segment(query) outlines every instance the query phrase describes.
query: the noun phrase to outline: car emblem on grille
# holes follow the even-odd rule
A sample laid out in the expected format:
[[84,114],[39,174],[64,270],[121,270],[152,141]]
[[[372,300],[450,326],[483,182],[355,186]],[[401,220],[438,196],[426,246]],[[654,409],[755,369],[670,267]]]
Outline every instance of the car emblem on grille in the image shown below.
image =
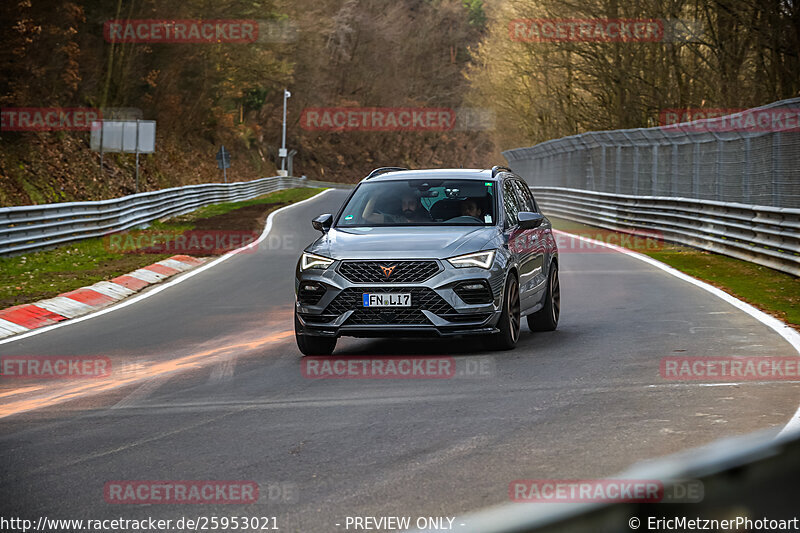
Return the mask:
[[396,265],[393,265],[389,267],[386,267],[382,265],[379,266],[382,270],[386,278],[388,279],[391,275],[393,271],[396,267]]

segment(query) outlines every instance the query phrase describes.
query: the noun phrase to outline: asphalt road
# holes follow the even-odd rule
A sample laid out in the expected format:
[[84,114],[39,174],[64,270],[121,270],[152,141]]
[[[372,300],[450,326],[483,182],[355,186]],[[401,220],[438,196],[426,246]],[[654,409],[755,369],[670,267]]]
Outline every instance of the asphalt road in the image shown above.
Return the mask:
[[[304,378],[292,331],[293,271],[300,250],[316,236],[309,221],[319,213],[335,211],[346,192],[334,191],[276,214],[271,235],[254,253],[244,253],[125,308],[0,346],[0,355],[101,355],[112,359],[112,378],[83,382],[0,380],[0,516],[96,519],[197,516],[275,516],[281,532],[343,532],[346,516],[452,516],[508,501],[508,483],[519,478],[591,478],[615,474],[635,462],[762,428],[781,429],[798,407],[795,383],[714,384],[666,381],[659,376],[659,360],[666,356],[796,355],[789,344],[771,330],[729,304],[654,267],[619,253],[561,253],[562,317],[557,332],[532,334],[525,328],[518,348],[510,352],[488,352],[474,340],[340,340],[336,355],[454,355],[463,369],[473,361],[485,362],[483,374],[424,380],[314,380]],[[262,500],[248,505],[122,505],[106,503],[102,490],[109,480],[254,480],[261,486]]]

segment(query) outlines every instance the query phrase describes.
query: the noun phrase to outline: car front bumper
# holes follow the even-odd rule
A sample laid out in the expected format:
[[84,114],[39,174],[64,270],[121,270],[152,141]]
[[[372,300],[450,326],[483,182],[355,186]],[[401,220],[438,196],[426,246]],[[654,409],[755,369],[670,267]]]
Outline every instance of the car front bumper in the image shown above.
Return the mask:
[[[496,326],[500,318],[502,295],[506,272],[504,258],[497,257],[491,269],[482,269],[477,267],[457,268],[442,260],[437,260],[439,272],[421,283],[354,283],[338,272],[342,261],[337,261],[326,269],[297,270],[295,284],[296,329],[298,334],[331,337],[349,336],[356,337],[441,337],[467,335],[485,335],[497,332]],[[411,292],[413,305],[409,308],[363,308],[360,295],[371,292]],[[491,294],[484,303],[466,303],[455,289],[463,283],[484,283]],[[315,303],[299,297],[300,287],[311,281],[324,286],[324,294]]]

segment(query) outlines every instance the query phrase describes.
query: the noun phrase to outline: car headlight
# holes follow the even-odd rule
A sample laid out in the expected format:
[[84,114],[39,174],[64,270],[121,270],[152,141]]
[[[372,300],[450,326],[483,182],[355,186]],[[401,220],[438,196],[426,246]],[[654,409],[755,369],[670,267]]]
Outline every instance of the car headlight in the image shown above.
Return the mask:
[[485,269],[489,269],[491,267],[495,254],[495,250],[488,250],[490,251],[485,251],[458,256],[447,259],[453,266],[458,268],[469,267],[477,267]]
[[301,257],[300,269],[302,271],[310,269],[327,269],[335,260],[314,254],[304,252]]

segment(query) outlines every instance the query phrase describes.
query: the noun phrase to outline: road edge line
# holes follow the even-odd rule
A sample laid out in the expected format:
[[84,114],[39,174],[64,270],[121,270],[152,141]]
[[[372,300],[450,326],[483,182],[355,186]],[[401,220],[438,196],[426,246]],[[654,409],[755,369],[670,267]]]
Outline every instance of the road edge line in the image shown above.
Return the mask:
[[[708,283],[693,277],[649,256],[631,250],[626,248],[561,230],[551,230],[557,234],[562,234],[589,243],[602,246],[624,254],[649,264],[671,275],[698,287],[718,297],[754,318],[777,333],[793,347],[800,357],[800,333],[785,323],[778,319],[742,300]],[[775,437],[800,430],[800,405],[796,411]]]

